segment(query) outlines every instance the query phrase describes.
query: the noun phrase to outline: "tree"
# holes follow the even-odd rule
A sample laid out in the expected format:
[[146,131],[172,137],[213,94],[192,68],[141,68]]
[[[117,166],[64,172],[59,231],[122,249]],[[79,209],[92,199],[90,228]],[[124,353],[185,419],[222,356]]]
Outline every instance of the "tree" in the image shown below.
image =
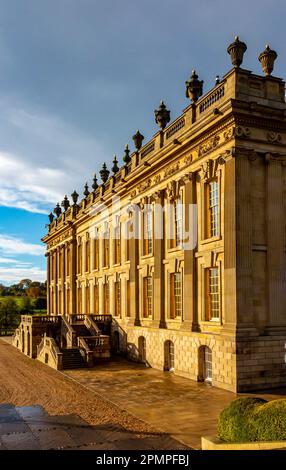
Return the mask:
[[23,296],[19,299],[18,304],[18,308],[20,313],[23,314],[27,314],[32,313],[33,307],[34,309],[33,304],[31,298],[26,296]]
[[0,304],[0,328],[4,331],[4,335],[6,335],[7,334],[9,330],[15,328],[18,322],[18,312],[17,305],[14,299],[10,298],[5,298],[7,299],[1,299]]
[[32,281],[29,279],[24,279],[20,281],[19,284],[20,288],[24,290],[28,288],[29,288],[30,284],[31,286]]
[[30,286],[27,291],[28,296],[31,297],[36,298],[40,296],[41,294],[41,288],[37,286],[37,287]]

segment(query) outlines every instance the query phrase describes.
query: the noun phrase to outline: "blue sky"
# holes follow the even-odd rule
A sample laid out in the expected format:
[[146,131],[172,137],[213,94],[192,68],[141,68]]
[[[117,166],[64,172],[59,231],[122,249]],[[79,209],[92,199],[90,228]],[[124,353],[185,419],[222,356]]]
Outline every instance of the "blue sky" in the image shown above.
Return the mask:
[[126,142],[133,148],[131,137],[138,127],[147,140],[156,130],[153,112],[163,98],[171,112],[174,119],[188,103],[185,97],[185,82],[194,67],[204,81],[204,92],[213,86],[216,74],[223,75],[231,68],[226,48],[237,33],[248,45],[243,66],[257,73],[262,73],[257,57],[267,43],[279,53],[274,75],[284,77],[286,57],[285,23],[286,3],[281,0],[268,1],[184,0],[37,0],[0,0],[0,282],[10,284],[26,277],[36,280],[45,280],[45,267],[44,248],[39,240],[45,232],[46,215],[65,194],[70,195],[74,188],[81,194],[85,181],[91,181],[93,172],[99,169],[103,161],[110,163],[115,153],[121,159]]

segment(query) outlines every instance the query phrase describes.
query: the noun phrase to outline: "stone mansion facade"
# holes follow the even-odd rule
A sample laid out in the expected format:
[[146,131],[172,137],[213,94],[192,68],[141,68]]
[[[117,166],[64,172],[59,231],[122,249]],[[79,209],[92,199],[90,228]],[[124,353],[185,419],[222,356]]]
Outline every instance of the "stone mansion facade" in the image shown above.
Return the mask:
[[[91,189],[85,185],[83,199],[79,200],[76,191],[72,194],[72,203],[66,197],[50,216],[48,232],[43,239],[47,246],[48,315],[95,314],[112,314],[112,331],[111,338],[113,350],[162,370],[172,370],[175,374],[199,381],[205,380],[220,388],[236,391],[275,387],[286,384],[286,265],[285,261],[286,149],[286,113],[284,81],[271,75],[276,54],[268,45],[259,57],[265,75],[257,75],[240,67],[247,46],[237,38],[228,48],[233,67],[209,92],[203,94],[203,83],[195,72],[186,83],[186,94],[191,101],[180,116],[170,123],[170,113],[162,101],[154,116],[159,130],[148,143],[142,146],[143,137],[138,130],[133,137],[135,149],[132,153],[126,145],[122,168],[115,159],[110,173],[105,163],[100,172],[102,182],[98,184],[95,175]],[[191,225],[195,247],[184,246],[183,234]],[[111,205],[117,197],[126,210],[118,212]],[[155,227],[159,216],[163,236],[157,236]],[[168,206],[172,209],[159,214],[155,208]],[[195,208],[196,217],[191,216],[189,207]],[[108,209],[103,212],[97,209],[101,206]],[[134,223],[139,227],[135,236]]]

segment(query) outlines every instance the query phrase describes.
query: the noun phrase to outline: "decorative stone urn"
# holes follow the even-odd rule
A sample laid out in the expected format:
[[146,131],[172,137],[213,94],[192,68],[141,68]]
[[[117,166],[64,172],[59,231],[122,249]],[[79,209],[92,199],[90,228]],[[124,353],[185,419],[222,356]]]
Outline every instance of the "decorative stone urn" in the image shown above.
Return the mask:
[[88,186],[88,185],[87,181],[84,187],[83,195],[86,197],[88,197],[89,193],[90,194]]
[[125,146],[123,160],[124,163],[127,164],[131,161],[130,152],[128,145],[127,143]]
[[236,36],[234,42],[229,45],[227,49],[227,51],[230,55],[232,63],[235,68],[239,68],[243,61],[243,57],[246,50],[247,50],[247,46],[244,42],[240,41],[238,36]]
[[139,151],[141,149],[143,140],[144,140],[144,136],[140,133],[139,128],[136,133],[133,135],[132,139],[133,139],[136,150]]
[[118,163],[116,155],[114,155],[113,164],[112,171],[115,175],[119,170]]
[[277,55],[276,51],[270,49],[269,45],[266,45],[264,51],[260,54],[258,58],[261,64],[263,71],[264,72],[266,76],[270,76],[274,68],[274,63],[277,57]]
[[108,179],[110,171],[109,173],[109,170],[107,168],[106,163],[103,163],[102,169],[100,171],[100,175],[103,182],[104,183],[106,183]]
[[58,202],[55,208],[54,207],[54,212],[57,218],[60,216],[62,211],[59,203]]
[[93,179],[93,183],[92,186],[93,190],[96,190],[98,188],[97,177],[95,172]]
[[166,106],[162,100],[158,109],[154,111],[155,115],[155,120],[161,130],[164,130],[167,125],[170,121],[170,110],[167,110]]
[[67,197],[67,195],[65,195],[63,200],[61,204],[61,205],[64,209],[65,212],[69,207],[70,205],[68,198]]
[[52,212],[48,215],[49,219],[49,222],[52,223],[54,219],[54,216]]
[[198,99],[203,93],[203,80],[199,80],[198,78],[199,78],[195,70],[193,70],[190,79],[185,82],[186,84],[186,97],[191,98],[192,102],[196,102]]
[[74,191],[71,195],[73,202],[74,205],[76,205],[78,200],[79,195],[78,194],[75,189]]

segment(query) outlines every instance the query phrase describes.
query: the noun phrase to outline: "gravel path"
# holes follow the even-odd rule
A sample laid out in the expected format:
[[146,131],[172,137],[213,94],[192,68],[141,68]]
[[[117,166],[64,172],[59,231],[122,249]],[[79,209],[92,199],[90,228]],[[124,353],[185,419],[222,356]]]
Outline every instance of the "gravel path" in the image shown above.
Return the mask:
[[48,367],[36,360],[32,360],[21,353],[15,348],[6,342],[0,339],[0,403],[11,403],[17,406],[40,405],[51,415],[56,415],[77,414],[88,423],[92,425],[103,424],[112,424],[121,426],[125,429],[141,434],[158,432],[150,425],[141,421],[129,413],[112,404],[64,376],[59,372]]

